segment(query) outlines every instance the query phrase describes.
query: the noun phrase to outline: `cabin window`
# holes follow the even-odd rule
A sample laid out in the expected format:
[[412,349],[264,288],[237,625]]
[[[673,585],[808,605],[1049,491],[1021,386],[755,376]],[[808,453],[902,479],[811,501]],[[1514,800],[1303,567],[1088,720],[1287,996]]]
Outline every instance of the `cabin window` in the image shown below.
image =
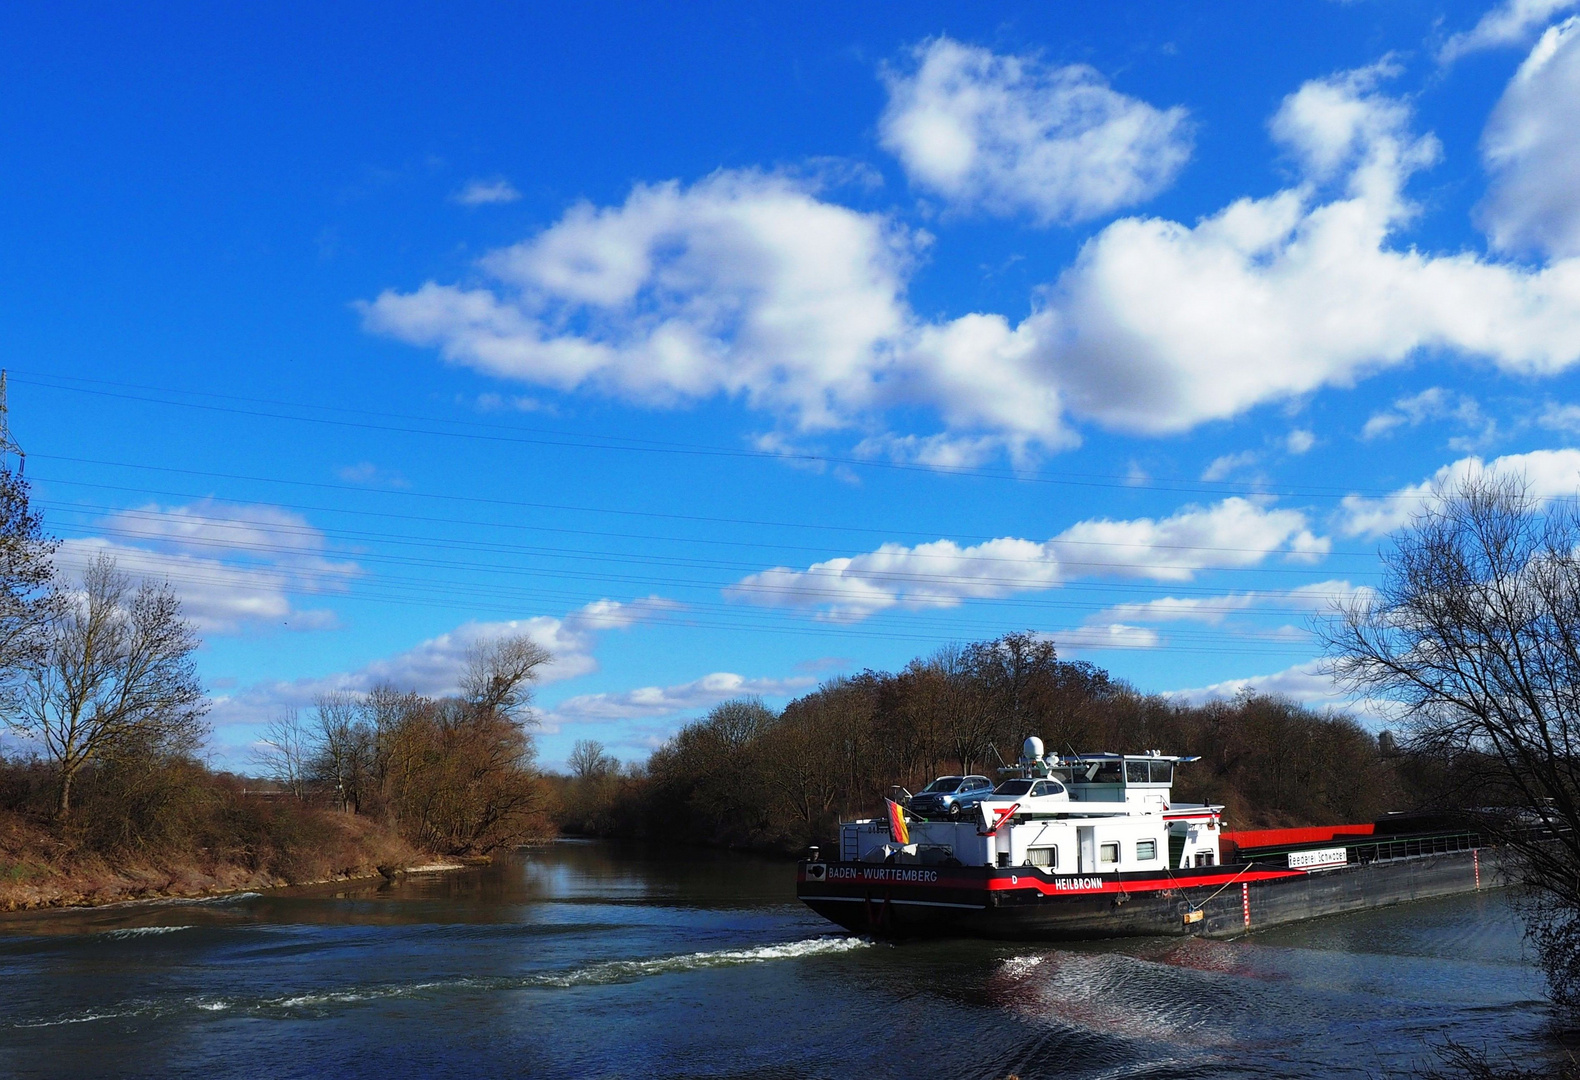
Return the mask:
[[1149,775],[1148,762],[1142,761],[1130,761],[1125,764],[1126,782],[1130,784],[1144,784],[1150,782]]
[[1172,784],[1173,763],[1168,761],[1151,761],[1150,766],[1151,783],[1159,783]]
[[1136,847],[1136,858],[1140,861],[1154,860],[1157,856],[1157,843],[1155,839],[1138,840]]
[[1209,851],[1195,853],[1195,865],[1198,867],[1209,867],[1214,865],[1214,860],[1213,853]]
[[1117,864],[1119,860],[1120,846],[1116,841],[1112,843],[1104,843],[1099,846],[1099,862],[1109,864]]
[[1092,783],[1120,783],[1123,779],[1121,763],[1116,761],[1106,761],[1099,764],[1092,779]]
[[1033,866],[1045,868],[1056,868],[1058,864],[1056,845],[1047,847],[1033,847],[1027,849],[1027,863]]

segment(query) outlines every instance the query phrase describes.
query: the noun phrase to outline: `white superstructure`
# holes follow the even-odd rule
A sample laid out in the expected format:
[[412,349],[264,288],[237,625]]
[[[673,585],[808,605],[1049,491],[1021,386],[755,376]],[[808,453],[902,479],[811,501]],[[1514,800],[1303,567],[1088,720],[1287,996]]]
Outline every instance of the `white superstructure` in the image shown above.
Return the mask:
[[909,844],[894,843],[887,820],[873,819],[842,824],[840,859],[850,861],[1030,868],[1052,877],[1170,870],[1219,865],[1222,806],[1173,802],[1171,794],[1175,766],[1195,759],[1150,752],[1142,754],[1087,753],[1066,756],[1044,755],[1041,741],[1031,737],[1011,774],[980,807],[978,816],[968,821],[909,820]]

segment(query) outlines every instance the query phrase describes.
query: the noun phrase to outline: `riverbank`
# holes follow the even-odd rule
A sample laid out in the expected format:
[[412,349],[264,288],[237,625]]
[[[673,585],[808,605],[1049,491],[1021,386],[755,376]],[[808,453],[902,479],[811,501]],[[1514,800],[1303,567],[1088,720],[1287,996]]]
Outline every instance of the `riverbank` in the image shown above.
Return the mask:
[[388,827],[365,818],[323,811],[312,815],[311,825],[286,843],[238,845],[225,850],[201,843],[185,850],[135,851],[104,854],[74,846],[69,836],[14,815],[0,814],[0,911],[100,906],[131,901],[212,897],[242,892],[460,869],[467,864],[416,849]]

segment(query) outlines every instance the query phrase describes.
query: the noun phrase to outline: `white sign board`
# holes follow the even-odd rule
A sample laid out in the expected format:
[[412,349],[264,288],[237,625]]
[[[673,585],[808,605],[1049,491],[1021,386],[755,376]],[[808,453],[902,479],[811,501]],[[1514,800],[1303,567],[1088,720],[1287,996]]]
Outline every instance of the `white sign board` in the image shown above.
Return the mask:
[[1331,868],[1345,865],[1347,861],[1347,849],[1342,847],[1334,848],[1289,852],[1288,857],[1288,868],[1310,870]]

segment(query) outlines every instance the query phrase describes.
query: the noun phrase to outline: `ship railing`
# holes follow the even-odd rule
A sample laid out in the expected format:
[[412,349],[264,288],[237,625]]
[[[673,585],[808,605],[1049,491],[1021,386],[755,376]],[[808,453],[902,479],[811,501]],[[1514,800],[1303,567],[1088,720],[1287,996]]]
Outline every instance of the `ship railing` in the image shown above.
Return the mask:
[[1348,843],[1349,862],[1363,864],[1475,850],[1483,846],[1480,835],[1475,832],[1377,838],[1364,843]]
[[1284,864],[1291,852],[1317,849],[1325,847],[1346,848],[1348,865],[1362,865],[1476,850],[1484,846],[1483,837],[1476,831],[1371,837],[1361,841],[1353,839],[1327,844],[1305,844],[1294,847],[1240,849],[1239,857],[1250,862]]

